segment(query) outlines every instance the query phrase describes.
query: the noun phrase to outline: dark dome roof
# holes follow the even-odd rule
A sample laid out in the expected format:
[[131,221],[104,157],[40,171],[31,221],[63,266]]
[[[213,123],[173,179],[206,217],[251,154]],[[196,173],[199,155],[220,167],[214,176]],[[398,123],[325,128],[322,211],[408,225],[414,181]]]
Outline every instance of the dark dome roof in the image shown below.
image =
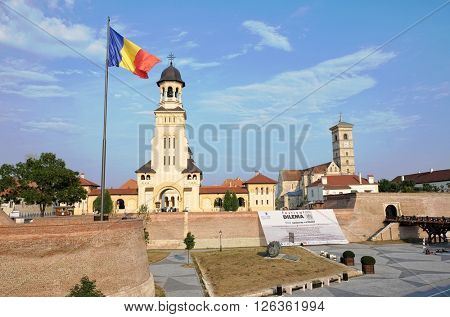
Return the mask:
[[157,83],[158,87],[163,81],[175,81],[181,83],[183,88],[185,86],[185,82],[182,80],[181,75],[178,69],[173,66],[171,62],[170,65],[162,72],[160,80]]

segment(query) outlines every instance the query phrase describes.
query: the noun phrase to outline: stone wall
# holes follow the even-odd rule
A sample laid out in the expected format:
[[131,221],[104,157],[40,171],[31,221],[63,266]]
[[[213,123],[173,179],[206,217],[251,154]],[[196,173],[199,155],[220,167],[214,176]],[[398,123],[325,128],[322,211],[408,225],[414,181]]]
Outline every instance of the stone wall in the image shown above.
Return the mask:
[[[238,247],[267,245],[259,221],[257,212],[239,212],[235,213],[221,212],[208,213],[162,213],[152,214],[148,227],[150,238],[149,248],[184,249],[183,240],[189,230],[196,236],[196,248],[219,248],[219,231],[222,231],[222,247]],[[355,194],[342,195],[327,200],[324,207],[334,209],[336,216],[347,239],[352,242],[366,241],[384,227],[385,209],[387,205],[394,204],[398,207],[400,215],[409,215],[450,216],[450,193],[357,193]],[[423,237],[422,229],[393,226],[385,237],[402,238],[402,239]]]
[[[343,195],[339,197],[328,197],[323,208],[334,208],[336,216],[346,237],[352,242],[363,241],[371,238],[374,234],[385,226],[384,221],[386,216],[385,210],[388,205],[394,205],[398,210],[398,215],[413,216],[445,216],[450,217],[450,193],[358,193],[354,194]],[[391,228],[389,236],[400,237],[403,239],[424,237],[422,231],[417,228],[407,228],[400,226]]]
[[9,226],[0,226],[0,296],[66,296],[72,287],[79,282],[82,276],[86,275],[91,279],[96,280],[97,287],[107,296],[154,296],[154,285],[153,278],[148,269],[148,263],[143,235],[143,225],[141,220],[113,220],[101,223],[93,222],[91,217],[59,217],[35,220],[32,224],[17,224]]
[[196,248],[219,248],[219,231],[222,231],[222,247],[237,247],[258,246],[266,244],[262,229],[259,222],[258,214],[255,212],[238,212],[234,213],[224,212],[212,212],[210,213],[160,213],[152,214],[149,222],[147,226],[150,236],[149,248],[181,249],[185,248],[183,240],[189,230],[196,238]]

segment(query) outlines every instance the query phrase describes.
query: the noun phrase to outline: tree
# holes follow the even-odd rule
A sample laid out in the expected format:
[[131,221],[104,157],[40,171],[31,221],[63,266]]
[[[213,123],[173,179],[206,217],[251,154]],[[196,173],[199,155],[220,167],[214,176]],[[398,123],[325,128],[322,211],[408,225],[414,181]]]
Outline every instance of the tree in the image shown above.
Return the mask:
[[239,202],[235,192],[232,193],[231,206],[231,211],[237,211],[239,207]]
[[15,201],[17,200],[17,192],[18,188],[15,166],[8,164],[3,164],[0,168],[0,202],[4,202]]
[[[110,194],[108,190],[105,190],[104,195],[104,214],[108,214],[112,212],[113,208],[113,203]],[[93,207],[94,211],[96,211],[100,212],[101,210],[101,194],[98,196],[97,196],[93,203]]]
[[400,191],[403,192],[412,192],[416,191],[415,184],[415,182],[410,180],[405,180],[400,183]]
[[380,193],[381,192],[399,192],[400,190],[400,186],[398,183],[392,182],[386,179],[381,179],[378,184]]
[[227,190],[224,196],[223,203],[223,207],[225,211],[230,211],[231,209],[231,201],[232,197],[230,192],[231,191]]
[[40,206],[41,216],[43,216],[47,206],[55,204],[65,203],[70,205],[80,201],[86,198],[87,193],[81,186],[78,173],[66,168],[65,163],[62,159],[58,159],[54,153],[42,153],[39,158],[29,158],[23,163],[17,163],[14,169],[17,185],[17,197],[23,198],[26,204],[37,204]]
[[96,285],[96,281],[94,280],[91,281],[87,276],[85,276],[80,279],[80,284],[76,284],[71,290],[68,296],[69,297],[103,297],[105,296],[101,291],[97,289]]
[[189,265],[190,251],[194,248],[195,244],[195,236],[189,232],[188,232],[184,240],[185,248],[188,252],[187,262]]
[[223,203],[223,207],[225,211],[235,211],[238,209],[239,205],[238,199],[235,193],[233,192],[232,194],[228,189],[225,194]]

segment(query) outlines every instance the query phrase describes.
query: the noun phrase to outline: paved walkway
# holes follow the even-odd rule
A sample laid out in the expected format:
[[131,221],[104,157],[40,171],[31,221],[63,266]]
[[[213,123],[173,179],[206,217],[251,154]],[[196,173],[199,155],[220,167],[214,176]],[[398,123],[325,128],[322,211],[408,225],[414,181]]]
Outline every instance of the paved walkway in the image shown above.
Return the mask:
[[150,265],[150,269],[154,277],[155,283],[163,287],[168,297],[199,297],[203,296],[203,290],[196,272],[194,268],[187,268],[183,267],[187,262],[187,251],[172,251],[167,258],[159,262]]
[[[375,274],[361,276],[339,284],[333,283],[328,287],[314,289],[306,291],[295,291],[293,296],[345,296],[349,297],[356,296],[450,296],[450,253],[445,253],[438,255],[426,255],[422,253],[422,245],[408,244],[398,244],[374,245],[358,244],[319,246],[312,246],[308,248],[319,253],[322,249],[340,257],[345,250],[352,250],[355,254],[355,267],[361,269],[360,258],[365,255],[370,255],[376,258]],[[443,246],[448,250],[449,246]]]

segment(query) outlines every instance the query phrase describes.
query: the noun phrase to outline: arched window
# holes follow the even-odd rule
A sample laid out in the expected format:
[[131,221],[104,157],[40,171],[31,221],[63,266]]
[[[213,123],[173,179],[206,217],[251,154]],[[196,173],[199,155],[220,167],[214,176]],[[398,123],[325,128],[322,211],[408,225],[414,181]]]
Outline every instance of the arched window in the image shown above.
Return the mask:
[[[164,150],[166,147],[166,138],[164,138]],[[165,119],[166,119],[166,118],[165,117]]]
[[347,151],[345,155],[348,156],[348,152]]
[[343,135],[345,141],[346,140],[348,139],[348,135],[346,134]]
[[173,147],[175,150],[175,136],[173,139]]
[[237,199],[239,200],[238,201],[239,207],[245,207],[245,199],[241,197]]
[[118,199],[116,203],[119,210],[121,210],[125,209],[125,203],[123,199]]
[[346,164],[348,165],[349,164],[349,160],[346,160]]
[[195,180],[197,180],[197,175],[195,173],[193,176],[194,181]]
[[188,181],[189,180],[191,179],[191,175],[189,174],[187,177]]
[[256,186],[256,195],[258,195],[258,188]]
[[147,175],[146,178],[146,180],[150,180],[151,179],[150,175]]
[[175,93],[175,97],[178,98],[178,94],[179,90],[180,89],[176,88]]
[[141,175],[141,180],[145,180],[145,176],[143,175]]
[[170,148],[171,140],[170,142],[171,138],[167,138],[168,142],[168,147],[166,148]]
[[269,189],[270,188],[266,187],[266,195],[269,194]]
[[214,202],[214,207],[220,207],[220,209],[223,205],[223,200],[220,198],[216,198]]
[[337,135],[334,135],[334,140],[337,141],[338,139]]
[[162,95],[164,98],[165,94],[165,89],[163,86],[162,91]]
[[347,173],[351,172],[350,171],[347,167]]
[[173,89],[170,85],[168,88],[167,95],[167,97],[171,97],[169,98],[173,97]]

